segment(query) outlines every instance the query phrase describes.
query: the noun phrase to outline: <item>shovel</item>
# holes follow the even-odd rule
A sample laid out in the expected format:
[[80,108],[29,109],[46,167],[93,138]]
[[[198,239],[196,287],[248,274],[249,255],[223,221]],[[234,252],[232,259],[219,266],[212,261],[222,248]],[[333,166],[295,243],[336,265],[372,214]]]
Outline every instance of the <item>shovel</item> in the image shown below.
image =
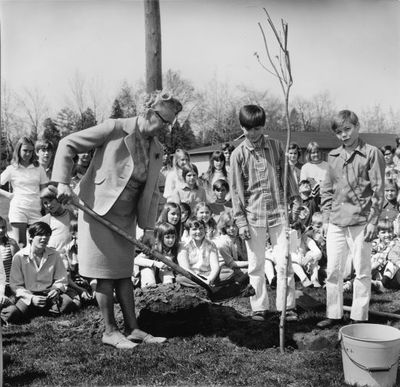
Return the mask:
[[220,301],[238,296],[245,296],[243,297],[254,295],[254,289],[245,280],[241,279],[237,281],[234,280],[222,286],[210,286],[196,274],[183,268],[166,257],[159,252],[149,248],[148,246],[134,238],[115,224],[104,218],[98,214],[91,208],[79,201],[78,197],[74,197],[71,202],[72,205],[86,213],[105,226],[120,235],[135,246],[145,254],[154,258],[162,262],[173,270],[194,282],[206,290],[211,301]]

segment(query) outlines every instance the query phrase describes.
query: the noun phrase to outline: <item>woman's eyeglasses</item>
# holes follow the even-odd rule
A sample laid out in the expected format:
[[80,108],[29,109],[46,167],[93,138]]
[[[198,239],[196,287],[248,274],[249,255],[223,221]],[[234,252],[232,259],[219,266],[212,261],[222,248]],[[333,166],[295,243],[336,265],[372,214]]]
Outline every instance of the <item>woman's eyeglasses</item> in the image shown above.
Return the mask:
[[154,112],[160,119],[163,123],[164,125],[173,126],[175,122],[175,119],[174,122],[170,122],[162,117],[156,110],[153,110]]

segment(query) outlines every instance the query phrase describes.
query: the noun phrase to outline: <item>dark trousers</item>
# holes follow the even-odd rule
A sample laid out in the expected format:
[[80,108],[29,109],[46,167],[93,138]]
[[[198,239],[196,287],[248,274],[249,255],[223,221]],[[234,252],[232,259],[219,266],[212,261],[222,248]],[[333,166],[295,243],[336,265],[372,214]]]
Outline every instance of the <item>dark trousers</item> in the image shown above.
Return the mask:
[[63,293],[59,295],[58,299],[48,303],[45,307],[38,307],[33,305],[32,303],[28,305],[20,299],[19,299],[15,305],[11,305],[5,308],[1,312],[1,317],[6,321],[12,323],[18,323],[26,321],[33,317],[40,315],[59,315],[59,314],[72,312],[77,310],[78,308],[71,298],[67,294]]

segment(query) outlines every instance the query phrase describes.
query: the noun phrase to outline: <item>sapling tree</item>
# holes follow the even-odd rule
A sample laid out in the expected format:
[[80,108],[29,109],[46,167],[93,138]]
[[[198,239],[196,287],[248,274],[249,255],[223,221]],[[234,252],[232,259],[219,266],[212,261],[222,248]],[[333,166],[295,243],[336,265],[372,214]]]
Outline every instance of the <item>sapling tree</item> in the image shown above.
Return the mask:
[[291,139],[291,131],[289,107],[289,94],[293,81],[291,69],[291,65],[288,47],[288,24],[281,18],[281,30],[277,29],[269,14],[265,8],[263,8],[266,15],[267,21],[274,38],[277,44],[278,54],[272,54],[266,33],[261,23],[258,23],[263,39],[266,54],[269,65],[265,64],[256,52],[255,54],[260,65],[269,73],[276,77],[281,87],[285,103],[285,120],[287,133],[287,137],[285,153],[284,182],[284,213],[286,228],[286,244],[284,268],[283,306],[281,314],[279,327],[280,335],[280,350],[283,354],[285,344],[284,340],[285,336],[286,308],[289,256],[290,249],[288,205],[287,199],[289,166],[287,157],[289,146]]

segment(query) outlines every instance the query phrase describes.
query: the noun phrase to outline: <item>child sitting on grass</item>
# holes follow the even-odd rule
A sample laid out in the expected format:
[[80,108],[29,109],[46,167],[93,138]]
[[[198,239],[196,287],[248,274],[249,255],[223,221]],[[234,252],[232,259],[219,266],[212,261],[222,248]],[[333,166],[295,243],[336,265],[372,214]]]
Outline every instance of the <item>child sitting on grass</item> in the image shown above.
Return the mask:
[[[220,270],[218,258],[218,250],[214,243],[210,241],[206,238],[205,227],[205,223],[201,220],[194,217],[188,220],[187,225],[189,232],[189,240],[185,244],[180,246],[177,259],[180,266],[187,270],[191,271],[202,278],[206,284],[212,285],[218,278],[218,275]],[[181,275],[177,275],[177,282],[185,286],[194,287],[198,287],[198,285],[189,279]]]
[[166,202],[158,218],[157,223],[158,224],[164,223],[168,223],[175,227],[177,235],[179,236],[182,234],[181,211],[181,209],[180,204],[178,204],[174,202]]
[[230,212],[223,212],[220,217],[217,226],[220,235],[215,238],[215,243],[219,253],[219,262],[221,270],[219,276],[220,280],[224,280],[233,274],[236,273],[241,276],[245,273],[241,270],[248,267],[248,266],[246,249],[238,235],[238,228]]
[[377,228],[378,228],[378,238],[372,241],[371,264],[371,274],[372,282],[371,280],[372,289],[379,293],[384,291],[384,282],[388,285],[396,273],[397,269],[393,262],[388,260],[388,255],[394,245],[393,236],[393,227],[389,220],[379,220]]
[[194,209],[193,214],[198,220],[202,220],[204,222],[205,226],[206,237],[212,242],[217,235],[217,224],[215,220],[212,215],[213,215],[211,208],[209,204],[205,202],[199,202]]
[[73,274],[74,268],[78,263],[76,254],[71,254],[70,249],[72,241],[71,226],[76,220],[72,212],[57,200],[57,190],[50,185],[42,191],[40,196],[44,208],[48,213],[39,220],[44,222],[50,226],[52,232],[48,242],[48,247],[53,248],[60,254],[68,274],[68,280],[67,293],[78,307],[81,307],[82,303],[91,300],[92,296],[88,290],[78,285],[73,279]]
[[304,287],[314,286],[316,288],[322,287],[321,286],[318,280],[319,261],[322,256],[322,254],[315,241],[305,233],[304,233],[299,229],[291,242],[291,249],[295,250],[291,254],[293,265],[293,269],[295,273],[300,279]]
[[191,209],[195,207],[197,203],[201,202],[206,201],[206,193],[203,187],[199,186],[197,181],[198,179],[198,170],[195,164],[188,164],[182,167],[182,176],[184,180],[184,184],[177,187],[174,191],[171,196],[168,200],[168,202],[174,202],[178,204],[184,202],[190,205]]
[[10,279],[10,285],[17,298],[16,304],[9,306],[2,310],[1,316],[5,321],[13,323],[19,323],[27,319],[36,315],[57,314],[71,312],[78,309],[66,292],[68,282],[67,273],[59,253],[55,250],[47,246],[51,233],[51,229],[49,225],[40,221],[31,225],[28,230],[29,242],[27,246],[19,251],[13,258]]
[[[164,263],[147,256],[146,254],[140,253],[135,259],[135,270],[137,266],[140,271],[140,283],[142,288],[158,283],[169,284],[174,282],[175,278],[173,271]],[[176,263],[179,243],[179,237],[174,226],[168,223],[161,223],[156,226],[155,233],[156,238],[155,245],[155,250],[159,252],[172,261]]]

